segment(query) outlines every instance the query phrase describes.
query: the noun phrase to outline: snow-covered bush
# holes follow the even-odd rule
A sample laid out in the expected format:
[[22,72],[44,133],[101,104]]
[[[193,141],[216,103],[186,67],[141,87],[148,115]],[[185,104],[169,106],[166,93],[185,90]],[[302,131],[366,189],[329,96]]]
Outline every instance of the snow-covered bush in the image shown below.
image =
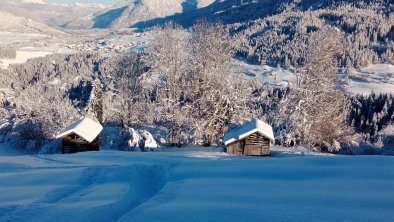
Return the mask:
[[75,108],[72,103],[65,95],[63,90],[56,87],[44,86],[37,84],[33,86],[28,86],[18,94],[15,100],[16,106],[15,111],[17,120],[12,130],[15,138],[14,142],[16,147],[23,150],[36,151],[42,146],[53,138],[56,134],[74,121],[79,117],[78,112]]
[[16,57],[16,52],[15,48],[8,46],[0,45],[0,59],[12,59]]
[[138,132],[134,129],[130,127],[127,127],[128,133],[129,131],[130,139],[128,141],[129,150],[132,151],[141,151],[141,148],[143,148],[143,139]]
[[126,127],[127,132],[128,131],[130,139],[127,141],[128,145],[130,151],[138,151],[136,152],[142,151],[146,152],[153,151],[159,151],[160,147],[156,141],[151,133],[146,130],[140,130],[138,131],[133,128],[129,127]]
[[392,149],[393,151],[394,149],[394,124],[392,124],[388,126],[380,132],[382,142],[384,146]]
[[130,136],[128,131],[124,128],[117,126],[106,125],[100,135],[100,149],[109,150],[128,150],[128,146],[127,141],[129,140]]
[[62,144],[62,140],[60,139],[56,139],[48,143],[41,147],[39,154],[54,154],[61,153]]
[[338,143],[351,133],[347,123],[347,100],[344,93],[337,89],[337,78],[335,72],[336,62],[336,58],[341,52],[341,35],[336,29],[327,29],[314,33],[308,49],[308,54],[305,67],[299,70],[297,84],[293,85],[292,90],[283,104],[282,113],[284,120],[290,123],[289,131],[296,137],[297,142],[304,144],[308,144],[323,151],[332,151],[336,152],[339,147]]
[[24,119],[17,122],[14,126],[10,135],[9,134],[10,141],[17,149],[25,151],[29,153],[36,152],[44,145],[49,141],[50,137],[43,123],[38,119]]
[[152,134],[145,130],[142,130],[141,132],[141,136],[143,143],[141,144],[142,146],[142,148],[145,152],[150,151],[159,151],[160,149],[160,147],[155,140],[152,135]]

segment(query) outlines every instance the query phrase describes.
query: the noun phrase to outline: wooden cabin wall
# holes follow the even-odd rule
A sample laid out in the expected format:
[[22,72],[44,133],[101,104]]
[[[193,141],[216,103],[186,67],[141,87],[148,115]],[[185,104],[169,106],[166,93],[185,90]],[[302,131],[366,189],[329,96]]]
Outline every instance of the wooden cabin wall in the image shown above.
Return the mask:
[[230,143],[232,144],[228,144],[226,147],[227,153],[230,154],[234,154],[234,143]]
[[244,153],[244,141],[242,140],[238,141],[237,141],[228,145],[227,148],[227,152],[228,154],[239,155],[243,155]]
[[93,141],[90,143],[84,140],[80,137],[79,136],[74,134],[75,135],[70,135],[64,138],[62,138],[62,153],[73,153],[91,151],[99,151],[99,139],[98,137]]
[[262,135],[258,133],[254,133],[242,140],[237,141],[232,143],[227,146],[227,153],[235,155],[253,155],[257,156],[264,155],[269,155],[270,153],[270,140]]
[[270,142],[269,139],[258,133],[253,133],[245,139],[244,154],[245,155],[269,155]]

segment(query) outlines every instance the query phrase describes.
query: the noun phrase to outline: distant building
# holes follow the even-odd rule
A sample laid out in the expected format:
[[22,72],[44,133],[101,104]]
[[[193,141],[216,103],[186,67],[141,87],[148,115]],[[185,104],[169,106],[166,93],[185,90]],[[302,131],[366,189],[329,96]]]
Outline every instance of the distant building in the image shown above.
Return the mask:
[[270,144],[274,142],[275,140],[273,133],[272,127],[266,123],[260,120],[256,119],[252,119],[252,120],[229,131],[224,137],[224,141],[227,148],[227,153],[237,155],[246,155],[265,156],[270,154]]
[[56,136],[56,138],[62,138],[62,153],[72,153],[90,151],[99,151],[99,146],[100,142],[99,139],[99,135],[103,128],[99,122],[89,118],[85,117],[77,121],[66,128],[66,129]]

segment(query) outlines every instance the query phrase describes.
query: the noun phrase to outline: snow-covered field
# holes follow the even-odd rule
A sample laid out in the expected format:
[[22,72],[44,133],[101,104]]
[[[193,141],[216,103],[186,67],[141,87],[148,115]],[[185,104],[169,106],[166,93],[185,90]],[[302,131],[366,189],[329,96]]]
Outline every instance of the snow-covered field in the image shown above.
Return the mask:
[[359,70],[354,70],[350,73],[349,78],[349,83],[346,87],[347,91],[352,94],[368,94],[373,91],[376,93],[394,93],[394,65],[386,64],[375,64]]
[[8,44],[16,42],[16,43],[20,42],[24,42],[36,39],[41,39],[46,38],[49,36],[44,34],[30,33],[26,33],[8,32],[0,32],[0,42],[3,43],[8,43]]
[[[394,93],[394,65],[388,64],[374,64],[361,69],[353,70],[348,74],[339,74],[339,77],[343,79],[346,83],[344,87],[347,92],[352,95],[359,94],[369,95],[373,91],[376,93]],[[282,68],[277,69],[277,68],[265,65],[262,66],[258,65],[252,65],[234,60],[231,69],[234,73],[242,73],[250,77],[257,77],[267,85],[273,87],[285,87],[290,83],[296,83],[297,77],[293,71]]]
[[235,73],[241,74],[241,73],[249,77],[256,77],[266,85],[273,87],[287,87],[288,84],[296,82],[297,76],[292,71],[285,69],[272,67],[267,65],[259,66],[261,65],[253,65],[242,62],[235,60],[232,61],[231,71]]
[[51,54],[54,52],[40,51],[16,51],[16,57],[13,59],[0,59],[0,67],[1,67],[5,69],[11,64],[20,64],[24,63],[29,59],[35,58],[44,57],[47,55]]
[[0,156],[0,221],[186,221],[381,221],[394,221],[394,157],[380,156],[359,156],[307,155],[299,153],[274,152],[272,157],[237,157],[213,150],[206,151],[190,150],[180,152],[174,148],[165,152],[141,153],[110,151],[83,153],[68,155]]

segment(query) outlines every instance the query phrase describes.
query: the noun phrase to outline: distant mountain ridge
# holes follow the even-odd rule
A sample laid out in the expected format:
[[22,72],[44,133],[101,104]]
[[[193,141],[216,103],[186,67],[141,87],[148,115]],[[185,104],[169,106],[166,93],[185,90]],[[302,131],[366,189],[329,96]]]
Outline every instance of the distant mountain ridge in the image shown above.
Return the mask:
[[27,33],[31,33],[47,35],[51,35],[64,34],[64,33],[54,28],[42,23],[33,20],[29,18],[22,17],[5,11],[0,11],[0,21],[8,21],[6,22],[1,22],[0,25],[0,32],[4,32]]
[[62,26],[70,20],[70,18],[78,18],[92,13],[98,11],[103,10],[106,6],[102,4],[87,4],[83,3],[67,4],[63,4],[47,3],[41,0],[0,0],[0,10],[8,12],[17,16],[19,16],[32,19],[50,26],[54,26],[58,27]]
[[143,23],[147,21],[168,17],[183,13],[189,13],[212,4],[216,0],[165,0],[167,1],[159,0],[127,0],[107,9],[73,20],[65,25],[66,28],[129,28],[134,26],[138,23]]

